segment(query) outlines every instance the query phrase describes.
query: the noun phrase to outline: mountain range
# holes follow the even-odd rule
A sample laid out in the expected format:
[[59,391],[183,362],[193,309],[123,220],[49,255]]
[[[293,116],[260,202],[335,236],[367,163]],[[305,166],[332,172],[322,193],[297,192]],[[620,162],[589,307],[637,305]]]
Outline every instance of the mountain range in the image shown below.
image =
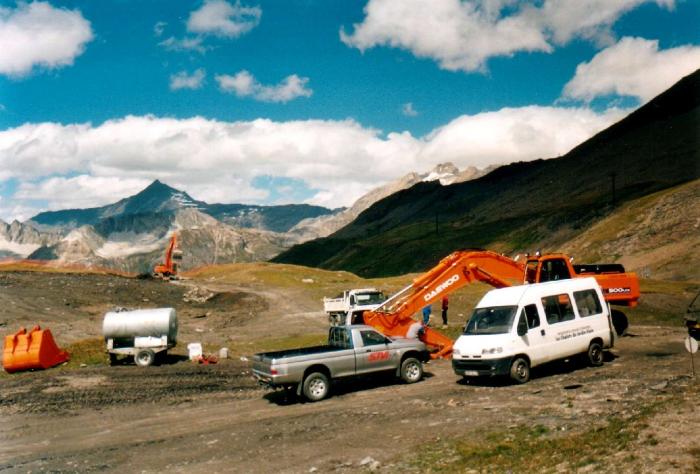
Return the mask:
[[182,267],[186,269],[209,264],[268,260],[291,246],[335,231],[348,223],[359,213],[378,199],[426,179],[453,182],[478,175],[479,170],[471,169],[461,172],[452,164],[443,164],[425,174],[409,173],[406,177],[373,190],[361,198],[349,209],[331,209],[303,204],[264,206],[241,204],[208,204],[157,180],[137,194],[102,207],[43,212],[24,222],[0,223],[0,259],[29,259],[50,261],[58,265],[73,264],[111,268],[132,272],[147,272],[161,257],[171,235],[176,232],[183,255]]
[[[605,246],[598,236],[602,233],[611,242],[617,242],[619,234],[642,235],[649,224],[628,209],[650,209],[644,203],[668,190],[666,212],[649,212],[664,222],[658,228],[673,233],[675,228],[667,222],[674,212],[692,223],[678,228],[688,249],[674,255],[679,261],[675,269],[665,269],[676,277],[700,279],[697,245],[700,221],[692,221],[700,204],[696,187],[684,188],[682,184],[696,181],[700,176],[700,71],[696,71],[620,121],[558,158],[515,163],[500,167],[474,180],[443,186],[433,182],[422,182],[381,199],[362,212],[348,225],[328,236],[298,245],[275,257],[273,261],[349,271],[364,276],[384,276],[424,270],[455,249],[480,247],[508,253],[541,249],[552,251],[574,248],[586,256],[614,262],[624,257],[623,249]],[[647,253],[638,254],[632,268],[647,268],[653,273],[664,265],[660,258],[651,266],[644,260]],[[627,245],[628,252],[640,246],[661,244],[658,236],[645,244]],[[599,227],[605,222],[615,222],[618,233]],[[685,200],[672,198],[675,191],[684,193]],[[587,243],[594,241],[597,252],[589,251]],[[582,235],[588,235],[588,241],[579,241]]]

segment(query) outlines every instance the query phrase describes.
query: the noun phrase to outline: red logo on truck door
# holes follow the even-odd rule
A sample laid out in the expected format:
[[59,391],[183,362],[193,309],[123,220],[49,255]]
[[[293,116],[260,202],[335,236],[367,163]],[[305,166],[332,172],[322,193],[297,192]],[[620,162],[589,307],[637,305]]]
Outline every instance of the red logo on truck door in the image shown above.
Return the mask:
[[369,362],[374,362],[388,360],[389,358],[389,352],[387,351],[381,351],[377,352],[373,352],[369,354],[368,359]]

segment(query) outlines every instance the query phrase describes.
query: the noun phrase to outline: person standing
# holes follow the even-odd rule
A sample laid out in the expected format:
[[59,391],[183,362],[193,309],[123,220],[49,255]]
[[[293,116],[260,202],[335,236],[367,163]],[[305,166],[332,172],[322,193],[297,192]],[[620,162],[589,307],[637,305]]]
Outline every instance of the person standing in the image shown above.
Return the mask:
[[423,318],[423,323],[425,326],[429,326],[430,319],[431,313],[431,305],[428,305],[423,308],[422,312]]
[[442,299],[441,305],[442,313],[443,328],[447,328],[448,324],[448,309],[449,303],[448,296],[444,296]]

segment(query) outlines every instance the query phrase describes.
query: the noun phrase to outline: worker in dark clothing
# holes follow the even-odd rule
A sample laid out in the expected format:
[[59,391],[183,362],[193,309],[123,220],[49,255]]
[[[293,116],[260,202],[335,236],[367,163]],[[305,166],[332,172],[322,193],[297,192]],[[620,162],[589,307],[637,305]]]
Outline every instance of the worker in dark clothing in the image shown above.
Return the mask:
[[448,324],[448,314],[447,316],[449,303],[447,296],[442,297],[441,309],[442,307],[442,312],[443,328],[446,328]]

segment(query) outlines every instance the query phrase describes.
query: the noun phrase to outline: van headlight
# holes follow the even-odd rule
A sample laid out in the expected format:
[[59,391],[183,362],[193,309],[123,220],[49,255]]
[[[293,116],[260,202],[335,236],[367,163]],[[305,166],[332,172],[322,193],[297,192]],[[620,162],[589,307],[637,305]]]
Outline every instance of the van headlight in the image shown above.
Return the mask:
[[503,352],[503,348],[501,347],[496,347],[494,348],[486,348],[482,349],[482,355],[491,354],[501,353]]

